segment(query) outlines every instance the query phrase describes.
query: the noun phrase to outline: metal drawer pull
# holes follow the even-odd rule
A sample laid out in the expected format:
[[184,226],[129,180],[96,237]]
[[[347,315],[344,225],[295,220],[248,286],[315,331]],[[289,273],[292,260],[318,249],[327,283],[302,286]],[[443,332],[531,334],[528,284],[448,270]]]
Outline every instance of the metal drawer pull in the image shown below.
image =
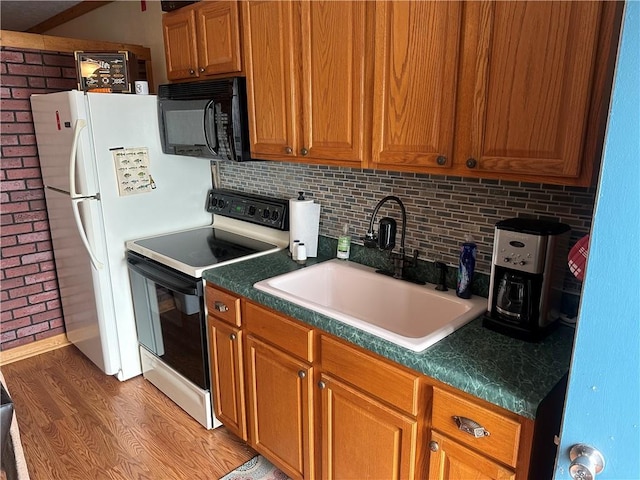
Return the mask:
[[470,419],[465,417],[453,416],[453,419],[460,430],[469,434],[477,438],[485,437],[491,435],[488,431],[478,423]]
[[219,301],[215,301],[214,306],[217,311],[222,312],[226,312],[229,310],[227,306],[223,302]]

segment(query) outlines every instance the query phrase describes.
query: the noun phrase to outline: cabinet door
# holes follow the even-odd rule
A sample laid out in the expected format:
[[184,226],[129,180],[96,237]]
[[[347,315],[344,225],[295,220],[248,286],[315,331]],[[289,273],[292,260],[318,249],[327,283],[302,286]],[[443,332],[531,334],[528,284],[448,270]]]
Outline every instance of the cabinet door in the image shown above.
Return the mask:
[[302,144],[298,153],[302,157],[360,163],[362,159],[362,147],[364,130],[365,50],[365,11],[368,2],[301,1],[302,20],[301,35],[303,76],[301,96],[303,108],[303,131]]
[[431,452],[429,463],[429,480],[456,480],[463,479],[486,480],[515,480],[514,472],[483,456],[458,444],[454,441],[432,430],[430,446]]
[[353,388],[331,376],[323,373],[321,377],[321,403],[322,471],[320,477],[327,480],[332,479],[412,479],[417,477],[416,468],[416,447],[418,431],[417,421],[392,409],[361,390]]
[[215,416],[232,432],[243,440],[247,440],[242,353],[242,331],[210,316],[208,316],[208,330],[210,353],[210,368],[212,380],[213,400]]
[[197,61],[196,24],[194,10],[191,8],[186,8],[162,15],[162,17],[167,75],[168,80],[176,80],[194,78],[198,78]]
[[196,15],[198,46],[198,70],[201,75],[208,75],[241,72],[241,62],[238,6],[236,1],[222,1],[200,3],[195,11]]
[[287,474],[295,478],[313,479],[314,469],[313,463],[312,394],[312,367],[280,350],[269,345],[248,334],[247,339],[247,360],[250,430],[250,445],[272,460]]
[[297,127],[299,120],[297,112],[298,105],[296,100],[299,63],[297,59],[299,45],[294,34],[294,9],[291,1],[242,1],[245,64],[251,153],[254,158],[281,158],[294,155],[298,148]]
[[375,69],[372,160],[374,168],[390,168],[396,170],[419,170],[423,167],[438,169],[451,167],[452,161],[457,83],[457,72],[462,15],[460,2],[426,2],[385,1],[376,3]]
[[601,2],[568,2],[521,1],[517,2],[481,2],[477,4],[481,26],[476,64],[471,136],[473,157],[468,166],[480,171],[571,178],[580,175],[582,149],[589,110],[601,12]]

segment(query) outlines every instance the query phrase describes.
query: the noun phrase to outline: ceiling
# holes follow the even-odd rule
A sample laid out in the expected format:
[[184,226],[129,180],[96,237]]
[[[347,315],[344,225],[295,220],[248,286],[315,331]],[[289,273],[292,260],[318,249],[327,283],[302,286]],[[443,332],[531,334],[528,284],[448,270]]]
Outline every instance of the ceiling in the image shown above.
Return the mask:
[[33,27],[83,2],[81,1],[60,1],[56,0],[46,1],[16,1],[0,0],[0,25],[1,29],[23,32],[27,31]]

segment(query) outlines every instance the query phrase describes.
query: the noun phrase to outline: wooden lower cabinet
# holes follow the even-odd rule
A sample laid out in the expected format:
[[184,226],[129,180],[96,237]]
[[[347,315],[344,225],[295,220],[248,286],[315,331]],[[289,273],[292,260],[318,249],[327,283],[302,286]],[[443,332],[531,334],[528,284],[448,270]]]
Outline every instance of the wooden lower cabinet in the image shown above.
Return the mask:
[[330,375],[321,374],[319,385],[321,392],[321,420],[322,454],[320,479],[405,479],[418,478],[415,471],[417,438],[419,425],[417,420],[386,405],[369,394],[347,384]]
[[[229,293],[207,286],[208,326],[215,413],[224,425],[294,479],[452,479],[526,479],[529,471],[534,422],[474,397],[275,311],[244,299],[240,316],[240,300]],[[490,434],[473,436],[457,426],[460,419],[472,421]]]
[[313,370],[311,366],[279,349],[268,344],[249,334],[247,338],[247,369],[248,403],[250,423],[250,445],[278,465],[285,473],[293,478],[314,479],[313,446],[313,401],[312,386]]
[[212,383],[213,405],[215,416],[232,432],[243,440],[247,441],[246,418],[246,410],[244,398],[244,388],[242,352],[242,331],[209,315],[207,320],[210,355],[210,367]]
[[466,448],[460,444],[437,432],[432,430],[430,445],[429,471],[428,480],[458,480],[462,479],[477,480],[512,480],[516,478],[515,472],[486,457]]

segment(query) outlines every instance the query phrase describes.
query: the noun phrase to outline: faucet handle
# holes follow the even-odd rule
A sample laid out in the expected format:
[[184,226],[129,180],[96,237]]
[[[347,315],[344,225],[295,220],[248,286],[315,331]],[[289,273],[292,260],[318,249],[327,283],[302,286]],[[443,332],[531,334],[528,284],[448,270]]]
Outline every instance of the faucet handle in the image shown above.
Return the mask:
[[445,263],[437,261],[436,260],[435,265],[436,269],[438,270],[439,276],[438,284],[436,285],[435,289],[439,291],[448,291],[446,284],[446,271],[447,267]]

